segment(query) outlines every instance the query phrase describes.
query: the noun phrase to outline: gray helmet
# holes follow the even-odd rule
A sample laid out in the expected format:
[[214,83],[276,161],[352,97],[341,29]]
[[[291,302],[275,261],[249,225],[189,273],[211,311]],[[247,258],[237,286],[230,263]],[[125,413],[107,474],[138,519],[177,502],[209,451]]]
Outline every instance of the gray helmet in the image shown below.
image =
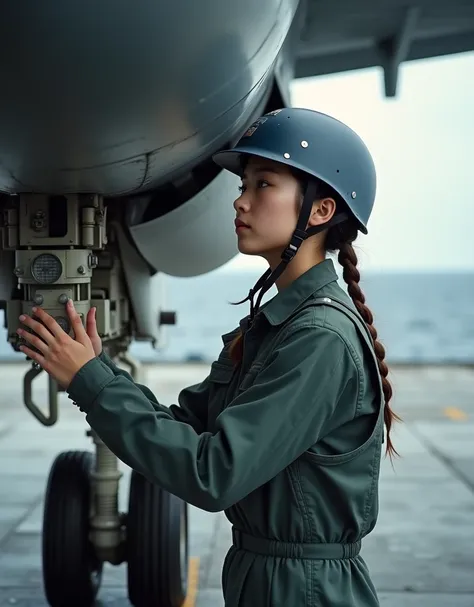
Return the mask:
[[242,155],[254,155],[283,163],[300,170],[310,176],[314,176],[330,185],[341,197],[358,222],[359,228],[363,233],[367,234],[367,225],[374,203],[376,191],[376,173],[373,160],[366,146],[359,136],[345,124],[328,115],[308,109],[294,108],[286,108],[268,113],[255,121],[242,137],[234,148],[216,153],[212,158],[218,165],[240,176],[243,166]]
[[[303,201],[297,224],[290,242],[282,255],[282,263],[272,272],[269,268],[250,291],[248,297],[242,301],[251,300],[251,321],[259,307],[263,294],[272,286],[296,254],[303,241],[308,237],[348,219],[350,214],[356,219],[359,230],[366,234],[368,221],[374,204],[376,189],[376,173],[373,160],[365,144],[353,130],[333,117],[308,109],[286,108],[269,112],[255,121],[245,133],[234,148],[214,154],[213,159],[219,166],[241,176],[245,166],[245,159],[253,155],[282,163],[299,170],[307,177],[304,189]],[[313,203],[318,194],[318,184],[313,176],[332,187],[345,203],[346,209],[337,209],[331,220],[324,224],[306,228]],[[255,307],[252,298],[260,291]]]

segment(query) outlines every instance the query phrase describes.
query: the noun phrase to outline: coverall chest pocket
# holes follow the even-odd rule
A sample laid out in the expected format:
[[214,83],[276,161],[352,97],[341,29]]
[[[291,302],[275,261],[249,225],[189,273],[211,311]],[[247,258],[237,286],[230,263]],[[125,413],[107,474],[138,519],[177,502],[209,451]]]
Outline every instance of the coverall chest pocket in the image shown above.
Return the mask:
[[263,367],[263,362],[254,362],[250,367],[244,374],[242,379],[240,382],[238,389],[239,393],[244,391],[251,387],[255,381],[259,373]]
[[218,416],[226,406],[230,397],[230,384],[235,372],[235,368],[231,360],[224,359],[220,359],[212,363],[209,376],[209,383],[210,387],[208,409],[208,424],[211,430],[215,421]]

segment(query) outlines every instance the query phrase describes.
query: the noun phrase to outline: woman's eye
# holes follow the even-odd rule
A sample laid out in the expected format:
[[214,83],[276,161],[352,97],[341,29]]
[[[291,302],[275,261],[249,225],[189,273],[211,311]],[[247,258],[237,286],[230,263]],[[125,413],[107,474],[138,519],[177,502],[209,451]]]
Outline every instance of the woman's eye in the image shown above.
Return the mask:
[[[267,187],[265,186],[271,185],[265,180],[258,180],[256,183],[256,187],[257,189]],[[238,188],[238,190],[240,193],[241,194],[245,192],[247,188],[243,185],[239,185]]]

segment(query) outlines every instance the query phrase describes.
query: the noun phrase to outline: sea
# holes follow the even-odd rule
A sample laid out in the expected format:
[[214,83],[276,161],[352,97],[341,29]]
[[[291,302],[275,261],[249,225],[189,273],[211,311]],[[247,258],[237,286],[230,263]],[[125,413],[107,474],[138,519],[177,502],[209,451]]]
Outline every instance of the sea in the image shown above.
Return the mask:
[[[474,364],[474,272],[378,272],[365,270],[361,283],[367,303],[374,315],[374,323],[386,352],[386,361],[399,364]],[[142,362],[199,362],[210,363],[217,357],[222,346],[221,336],[236,327],[240,319],[248,314],[248,303],[236,306],[230,303],[244,299],[262,271],[245,269],[230,270],[221,268],[205,275],[190,278],[162,277],[166,295],[166,309],[176,311],[177,325],[164,327],[162,343],[156,350],[147,342],[133,342],[129,353]],[[23,354],[14,352],[6,340],[6,332],[3,328],[0,332],[0,360],[24,360]],[[274,296],[276,292],[273,288],[263,301]]]

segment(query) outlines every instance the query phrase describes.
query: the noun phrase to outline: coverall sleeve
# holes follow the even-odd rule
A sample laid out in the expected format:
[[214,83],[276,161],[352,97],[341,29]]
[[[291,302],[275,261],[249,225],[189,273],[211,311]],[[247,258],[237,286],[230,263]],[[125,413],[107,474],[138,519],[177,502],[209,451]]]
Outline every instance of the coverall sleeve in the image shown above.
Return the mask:
[[205,432],[198,435],[191,426],[173,419],[163,412],[153,408],[149,401],[134,384],[119,376],[111,377],[103,371],[101,360],[93,359],[80,370],[68,388],[69,396],[87,413],[87,421],[105,443],[121,460],[159,486],[189,503],[207,511],[218,511],[226,509],[275,476],[317,441],[337,407],[340,395],[354,378],[353,361],[344,342],[335,331],[321,327],[307,326],[288,334],[275,349],[251,386],[240,392],[217,418],[215,433]]
[[131,382],[140,390],[149,401],[154,410],[166,413],[175,420],[191,425],[198,434],[204,432],[207,426],[207,410],[209,391],[208,377],[199,384],[192,385],[182,390],[179,395],[178,400],[179,405],[173,404],[167,407],[159,402],[156,397],[149,388],[134,381],[131,375],[126,371],[117,366],[103,350],[98,358],[110,369],[115,376],[122,377]]

